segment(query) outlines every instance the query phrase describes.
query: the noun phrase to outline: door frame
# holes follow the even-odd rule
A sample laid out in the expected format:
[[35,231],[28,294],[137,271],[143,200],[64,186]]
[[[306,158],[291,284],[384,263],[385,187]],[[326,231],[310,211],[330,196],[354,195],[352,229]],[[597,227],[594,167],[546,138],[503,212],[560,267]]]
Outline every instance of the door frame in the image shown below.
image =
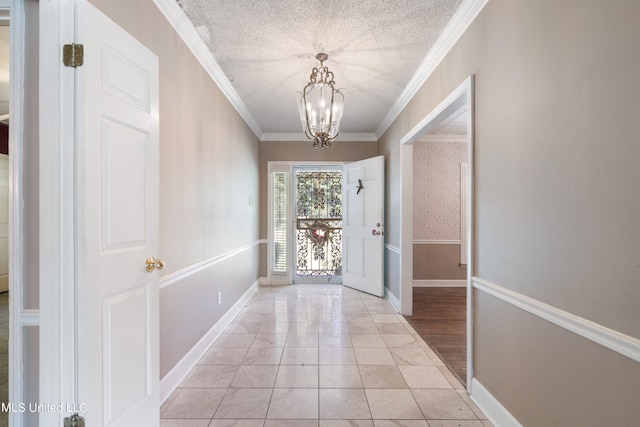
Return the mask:
[[[292,285],[295,272],[295,241],[294,237],[295,221],[295,206],[294,167],[320,167],[343,166],[349,162],[342,161],[268,161],[267,164],[267,267],[267,281],[266,285]],[[273,249],[273,208],[272,210],[273,203],[272,172],[287,172],[289,177],[288,186],[288,199],[289,203],[288,216],[288,238],[287,242],[289,253],[287,258],[288,266],[288,270],[286,274],[276,274],[272,271]]]
[[75,42],[75,0],[55,1],[39,2],[40,27],[39,50],[39,132],[40,136],[39,153],[39,210],[48,214],[40,216],[39,266],[40,270],[39,398],[41,402],[61,402],[69,405],[61,411],[42,412],[39,416],[41,426],[62,426],[63,418],[71,414],[67,409],[80,407],[77,397],[76,334],[77,279],[76,274],[76,211],[74,69],[62,65],[62,44]]
[[468,158],[467,189],[468,201],[466,210],[463,214],[466,219],[467,261],[467,314],[466,326],[467,332],[467,383],[469,387],[473,375],[473,289],[470,282],[474,271],[474,221],[474,76],[470,75],[435,108],[428,114],[410,131],[400,141],[400,165],[401,175],[400,180],[401,196],[400,279],[400,312],[405,315],[412,315],[413,309],[413,144],[427,134],[435,125],[455,111],[462,105],[468,104],[469,118],[467,129]]

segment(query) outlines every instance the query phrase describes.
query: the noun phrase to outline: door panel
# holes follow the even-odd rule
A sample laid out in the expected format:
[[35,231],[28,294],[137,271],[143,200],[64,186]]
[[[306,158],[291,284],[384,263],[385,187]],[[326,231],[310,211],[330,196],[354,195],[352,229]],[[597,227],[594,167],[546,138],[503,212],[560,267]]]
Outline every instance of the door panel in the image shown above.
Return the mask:
[[159,190],[158,57],[86,1],[78,1],[78,43],[84,44],[84,66],[77,68],[76,103],[78,130],[78,286],[78,400],[86,405],[87,412],[83,414],[88,425],[121,426],[159,426],[159,336],[158,271],[147,272],[145,261],[150,256],[159,256]]
[[343,205],[343,284],[350,287],[378,296],[384,296],[383,258],[384,254],[383,221],[384,217],[384,156],[379,156],[374,158],[364,160],[345,165],[343,169],[342,197]]
[[103,251],[128,248],[133,248],[146,245],[147,241],[147,189],[149,185],[148,166],[149,136],[147,132],[135,129],[130,126],[117,123],[107,118],[102,118],[102,142],[103,146],[102,163],[102,195],[103,199],[102,226]]

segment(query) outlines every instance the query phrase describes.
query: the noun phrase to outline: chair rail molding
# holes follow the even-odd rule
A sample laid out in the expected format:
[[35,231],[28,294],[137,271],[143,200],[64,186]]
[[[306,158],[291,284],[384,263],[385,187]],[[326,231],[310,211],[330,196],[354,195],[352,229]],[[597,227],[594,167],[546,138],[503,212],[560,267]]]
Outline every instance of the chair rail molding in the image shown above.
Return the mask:
[[637,362],[640,362],[640,339],[635,338],[545,303],[501,286],[478,277],[472,277],[472,284],[474,288],[491,295],[507,303],[515,306],[591,341],[601,345]]

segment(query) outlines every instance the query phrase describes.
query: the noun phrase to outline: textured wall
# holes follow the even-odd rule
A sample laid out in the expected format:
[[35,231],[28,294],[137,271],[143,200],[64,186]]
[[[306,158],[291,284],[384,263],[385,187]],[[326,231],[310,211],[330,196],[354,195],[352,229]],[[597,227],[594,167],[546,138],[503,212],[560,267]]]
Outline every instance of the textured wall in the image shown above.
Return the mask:
[[460,163],[467,162],[467,144],[455,142],[419,142],[414,145],[413,174],[414,208],[414,240],[460,240],[461,205],[460,200]]

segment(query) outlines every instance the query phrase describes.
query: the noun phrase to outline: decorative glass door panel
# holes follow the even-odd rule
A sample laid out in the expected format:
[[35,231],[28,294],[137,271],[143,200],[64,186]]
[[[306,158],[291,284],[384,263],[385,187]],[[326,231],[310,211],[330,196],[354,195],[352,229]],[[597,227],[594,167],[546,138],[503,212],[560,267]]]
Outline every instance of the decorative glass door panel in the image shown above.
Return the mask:
[[342,172],[338,170],[315,170],[295,169],[296,189],[296,278],[322,278],[327,280],[341,275],[342,265],[342,211],[341,178]]

